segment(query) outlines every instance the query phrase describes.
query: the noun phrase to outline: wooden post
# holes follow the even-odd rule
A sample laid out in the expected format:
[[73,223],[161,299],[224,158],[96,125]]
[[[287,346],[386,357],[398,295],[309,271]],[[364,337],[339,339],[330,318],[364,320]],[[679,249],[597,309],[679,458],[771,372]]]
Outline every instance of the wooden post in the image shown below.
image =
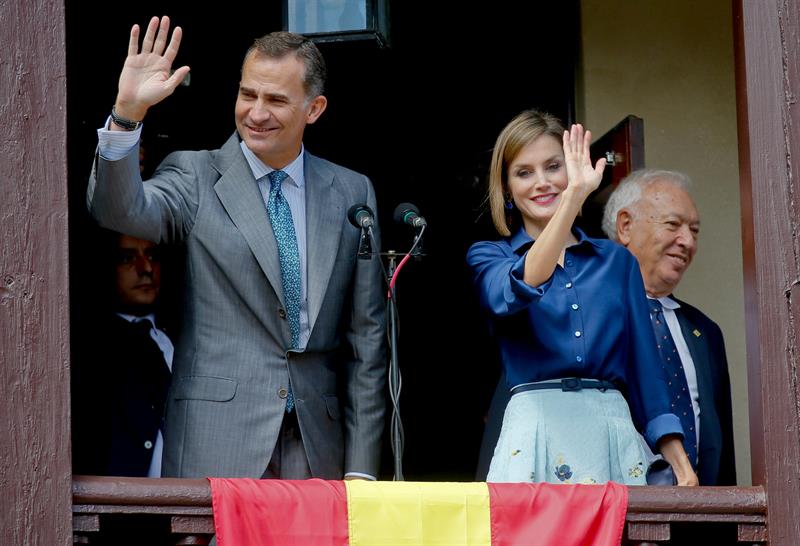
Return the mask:
[[800,189],[800,112],[797,104],[800,87],[800,9],[795,3],[784,0],[736,1],[734,11],[741,195],[751,442],[754,483],[764,485],[767,492],[768,532],[770,545],[780,546],[800,544],[800,447],[798,381],[797,371],[800,311],[800,215],[798,197]]
[[4,429],[0,441],[0,543],[13,546],[72,544],[69,400],[69,324],[67,218],[65,23],[63,2],[29,0],[0,3],[0,162],[0,221],[3,229],[0,244],[0,408]]

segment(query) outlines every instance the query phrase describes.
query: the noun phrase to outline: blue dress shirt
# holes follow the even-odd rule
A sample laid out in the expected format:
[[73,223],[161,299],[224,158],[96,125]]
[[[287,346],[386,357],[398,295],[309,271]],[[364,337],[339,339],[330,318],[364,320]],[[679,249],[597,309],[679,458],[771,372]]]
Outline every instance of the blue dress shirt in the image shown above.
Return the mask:
[[534,242],[523,228],[510,237],[500,240],[475,243],[468,252],[467,261],[472,270],[482,306],[489,311],[492,331],[498,342],[509,388],[524,383],[569,377],[608,380],[619,386],[629,404],[634,423],[654,450],[659,439],[666,434],[683,435],[679,418],[671,413],[666,382],[660,363],[638,263],[626,248],[607,240],[589,238],[579,229],[574,230],[578,243],[566,249],[563,266],[557,265],[552,276],[536,288],[528,285],[523,281],[526,252]]

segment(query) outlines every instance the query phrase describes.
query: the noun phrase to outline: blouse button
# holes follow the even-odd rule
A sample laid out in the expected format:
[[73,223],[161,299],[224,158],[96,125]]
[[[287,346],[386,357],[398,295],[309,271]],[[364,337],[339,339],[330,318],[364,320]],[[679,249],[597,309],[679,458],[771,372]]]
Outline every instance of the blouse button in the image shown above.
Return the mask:
[[566,263],[567,266],[572,266],[573,264],[572,260],[567,260]]
[[573,287],[571,286],[573,286],[571,282],[567,282],[565,285],[566,288],[569,289]]
[[574,302],[571,306],[571,307],[573,310],[577,310],[579,309],[579,305],[575,303]]
[[578,362],[582,362],[582,360],[583,360],[581,356],[576,356],[576,361]]
[[575,337],[581,337],[582,334],[581,331],[575,331],[575,334],[574,332]]

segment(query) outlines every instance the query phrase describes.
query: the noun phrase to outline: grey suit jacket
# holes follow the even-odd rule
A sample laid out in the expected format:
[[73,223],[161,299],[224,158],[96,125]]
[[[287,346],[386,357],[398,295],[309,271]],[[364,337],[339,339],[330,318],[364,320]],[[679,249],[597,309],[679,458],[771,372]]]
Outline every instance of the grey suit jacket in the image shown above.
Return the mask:
[[260,477],[269,462],[284,415],[285,399],[279,395],[291,380],[301,432],[313,476],[339,480],[345,472],[378,473],[384,412],[385,331],[380,260],[377,254],[368,260],[356,259],[360,233],[345,218],[349,207],[363,202],[376,210],[374,191],[367,177],[306,153],[304,166],[306,180],[309,340],[305,351],[289,350],[291,337],[284,310],[282,284],[276,244],[261,194],[234,134],[219,151],[175,152],[166,158],[150,181],[140,182],[137,150],[117,162],[96,158],[87,193],[89,210],[103,227],[154,241],[184,241],[187,251],[182,337],[177,342],[172,385],[167,405],[163,475],[183,477]]

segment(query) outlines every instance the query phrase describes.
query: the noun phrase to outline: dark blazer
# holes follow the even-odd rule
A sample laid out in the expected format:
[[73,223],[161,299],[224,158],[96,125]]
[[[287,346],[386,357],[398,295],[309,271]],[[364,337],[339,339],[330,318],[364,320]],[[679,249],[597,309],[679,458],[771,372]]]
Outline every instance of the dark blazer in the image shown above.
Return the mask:
[[73,470],[78,474],[146,477],[151,461],[158,431],[162,424],[165,402],[170,380],[169,369],[157,344],[135,325],[110,312],[86,331],[89,337],[84,344],[86,353],[73,360],[72,380],[73,436]]
[[384,291],[378,247],[372,259],[357,259],[361,232],[347,221],[347,210],[355,204],[365,204],[376,210],[374,190],[367,177],[305,152],[308,306],[310,337],[304,351],[291,350],[291,332],[286,316],[277,246],[263,199],[235,132],[219,150],[173,153],[164,160],[150,180],[142,184],[136,149],[116,162],[97,157],[86,195],[90,211],[103,227],[157,242],[182,241],[186,247],[185,293],[180,336],[176,345],[172,387],[167,403],[163,475],[179,477],[261,477],[269,463],[282,423],[290,377],[298,422],[312,476],[340,480],[346,471],[378,475],[384,410],[385,353]]
[[698,384],[700,409],[700,433],[697,475],[701,485],[732,485],[736,483],[730,384],[727,360],[722,332],[717,324],[696,308],[676,298],[671,297],[682,306],[675,311],[695,366]]
[[[731,403],[731,392],[727,361],[722,333],[718,325],[693,306],[673,297],[681,306],[675,311],[696,369],[700,403],[700,433],[698,465],[697,472],[700,485],[732,485],[736,484]],[[481,481],[485,480],[502,425],[504,411],[510,397],[504,374],[502,374],[491,403],[480,449],[476,480]]]

